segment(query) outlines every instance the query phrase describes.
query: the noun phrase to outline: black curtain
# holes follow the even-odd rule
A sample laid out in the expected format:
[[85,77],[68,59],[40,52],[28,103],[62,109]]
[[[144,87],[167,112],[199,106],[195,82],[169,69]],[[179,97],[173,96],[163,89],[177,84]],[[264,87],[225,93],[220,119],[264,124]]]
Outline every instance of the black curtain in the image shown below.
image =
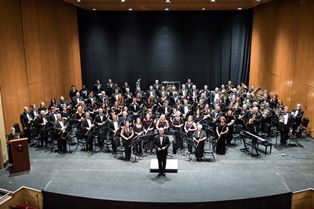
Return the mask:
[[108,78],[111,78],[120,85],[126,80],[133,88],[138,77],[142,79],[141,85],[144,89],[156,79],[163,80],[179,81],[184,82],[189,78],[199,86],[207,83],[211,89],[230,80],[235,83],[248,82],[249,72],[252,14],[252,10],[240,11],[218,11],[212,12],[208,11],[192,12],[101,12],[78,10],[78,16],[82,71],[83,83],[91,87],[97,78],[106,84]]

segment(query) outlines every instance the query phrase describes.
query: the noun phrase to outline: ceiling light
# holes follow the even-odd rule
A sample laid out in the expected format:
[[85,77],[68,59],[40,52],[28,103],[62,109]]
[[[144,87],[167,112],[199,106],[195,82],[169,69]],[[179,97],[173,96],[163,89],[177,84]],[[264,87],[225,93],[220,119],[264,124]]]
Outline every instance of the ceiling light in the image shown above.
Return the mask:
[[134,9],[130,8],[127,10],[131,11]]
[[236,9],[238,10],[242,10],[242,8],[240,7],[238,8]]
[[165,0],[165,3],[171,3],[171,0]]
[[168,9],[170,8],[165,8],[166,11],[170,10]]
[[91,9],[94,11],[96,11],[96,8]]
[[121,3],[125,3],[127,1],[125,0],[121,0]]
[[77,0],[77,3],[80,3],[81,1],[82,0]]
[[216,2],[216,0],[210,0],[210,2]]
[[207,9],[206,8],[202,8],[203,11]]

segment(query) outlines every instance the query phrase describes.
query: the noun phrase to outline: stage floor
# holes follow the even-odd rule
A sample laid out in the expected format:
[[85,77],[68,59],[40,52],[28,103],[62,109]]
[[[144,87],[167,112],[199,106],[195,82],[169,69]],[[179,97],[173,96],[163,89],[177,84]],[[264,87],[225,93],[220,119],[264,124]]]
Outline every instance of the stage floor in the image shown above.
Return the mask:
[[12,175],[5,169],[0,170],[0,187],[10,190],[15,190],[23,185],[51,192],[102,199],[113,200],[148,202],[197,202],[239,199],[273,195],[314,187],[314,139],[300,139],[301,147],[291,146],[287,147],[275,146],[271,155],[261,154],[258,158],[253,158],[249,155],[240,151],[243,145],[239,142],[234,146],[228,148],[226,155],[222,156],[216,155],[217,162],[187,162],[187,156],[173,155],[174,159],[178,159],[178,173],[168,173],[166,177],[157,177],[156,173],[149,173],[150,161],[156,155],[150,155],[140,159],[138,163],[126,162],[118,159],[114,159],[111,153],[97,153],[92,155],[86,152],[78,151],[71,154],[61,155],[47,151],[30,149],[31,163],[31,171],[29,172]]

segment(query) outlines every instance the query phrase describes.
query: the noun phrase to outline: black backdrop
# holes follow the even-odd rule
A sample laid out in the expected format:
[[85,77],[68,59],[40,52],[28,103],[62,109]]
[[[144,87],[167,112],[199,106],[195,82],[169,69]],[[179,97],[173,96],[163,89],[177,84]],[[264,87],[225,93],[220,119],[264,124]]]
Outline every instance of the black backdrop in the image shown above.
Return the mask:
[[243,82],[247,84],[249,73],[249,62],[252,21],[252,10],[243,11],[187,12],[99,12],[79,10],[78,16],[82,70],[83,83],[91,87],[97,78],[105,83],[109,77],[121,85],[125,80],[134,87],[136,80],[142,78],[141,87],[145,88],[156,79],[162,80],[174,80],[185,81],[189,78],[198,85],[208,84],[211,88],[231,80],[235,83]]

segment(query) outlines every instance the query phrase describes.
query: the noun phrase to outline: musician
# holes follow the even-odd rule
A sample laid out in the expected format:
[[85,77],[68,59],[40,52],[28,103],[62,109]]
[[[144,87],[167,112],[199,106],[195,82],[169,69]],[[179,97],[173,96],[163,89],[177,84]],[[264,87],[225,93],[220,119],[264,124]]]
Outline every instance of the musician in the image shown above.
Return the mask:
[[187,89],[185,84],[182,84],[182,86],[180,90],[179,89],[179,93],[180,99],[184,99],[187,98],[188,94],[188,89]]
[[266,132],[268,136],[269,138],[271,134],[271,120],[274,114],[273,110],[269,107],[269,103],[267,101],[264,105],[264,107],[262,111],[262,118],[261,125],[262,130]]
[[[198,130],[197,129],[196,123],[193,120],[193,116],[191,115],[189,115],[187,120],[184,124],[184,130],[187,135],[188,139],[190,139],[192,139],[194,131]],[[192,153],[193,150],[192,141],[190,140],[190,143],[188,143],[188,152],[191,153]]]
[[81,101],[83,101],[83,96],[82,98],[79,92],[76,92],[76,94],[73,98],[72,96],[72,104],[74,107],[78,107],[79,106]]
[[281,137],[280,142],[283,146],[284,145],[286,144],[289,137],[289,132],[293,123],[293,116],[290,111],[289,113],[289,109],[286,105],[284,108],[284,113],[282,117],[279,122],[282,124],[281,131],[280,129]]
[[75,87],[75,85],[72,85],[69,91],[69,94],[70,98],[73,98],[76,94],[78,91]]
[[82,88],[79,92],[81,96],[85,99],[87,99],[88,96],[90,92],[86,86],[84,85],[82,85]]
[[124,93],[125,94],[127,90],[125,89],[130,89],[128,91],[130,92],[131,87],[129,85],[127,81],[125,81],[124,84],[121,89],[122,89],[122,93]]
[[62,118],[61,114],[58,113],[57,116],[57,120],[54,125],[54,127],[57,132],[56,137],[57,135],[57,140],[58,150],[59,154],[64,153],[66,153],[66,127],[67,129],[66,121]]
[[152,117],[151,118],[151,114],[147,113],[144,119],[143,120],[143,130],[145,135],[147,136],[143,143],[144,151],[147,152],[149,150],[151,153],[153,150],[153,138],[152,136],[154,132],[154,121]]
[[140,111],[140,106],[137,102],[136,98],[134,97],[132,102],[129,106],[129,109],[132,114],[132,119],[134,120],[139,117],[140,117],[140,114],[139,114],[141,110]]
[[159,84],[159,80],[155,80],[155,82],[153,86],[153,88],[157,91],[155,92],[160,95],[157,96],[161,96],[160,92],[161,90],[161,85]]
[[48,107],[49,110],[53,107],[57,108],[58,105],[56,99],[54,98],[53,97],[50,101],[50,103]]
[[192,85],[192,89],[190,90],[189,99],[189,100],[194,102],[195,103],[199,102],[198,101],[198,89],[196,89],[196,85]]
[[64,120],[68,120],[70,115],[68,111],[67,107],[63,107],[62,111],[60,113],[62,117]]
[[124,126],[127,121],[129,122],[132,121],[131,117],[129,116],[127,111],[123,111],[122,114],[122,115],[119,119],[118,121],[120,125],[121,123],[121,126]]
[[106,135],[105,131],[105,127],[104,126],[107,120],[106,116],[103,112],[103,109],[101,108],[98,109],[98,113],[95,117],[94,122],[97,128],[97,134],[98,144],[101,150],[103,149],[104,143],[104,138]]
[[28,107],[25,106],[23,109],[23,113],[20,116],[20,121],[22,125],[23,131],[26,137],[30,139],[31,133],[30,131],[33,119],[31,116],[30,111],[29,113]]
[[[137,138],[143,135],[144,131],[142,122],[140,117],[136,118],[136,119],[135,123],[133,127],[134,135],[135,137],[133,138]],[[142,155],[142,141],[138,142],[134,145],[134,147],[133,152],[139,155]]]
[[55,106],[51,107],[51,113],[50,111],[47,115],[47,117],[50,123],[51,121],[52,125],[54,123],[57,121],[57,111],[55,107],[53,107]]
[[93,92],[96,94],[100,93],[102,90],[102,85],[100,81],[101,80],[96,80],[96,81],[93,88]]
[[224,155],[226,150],[226,142],[225,142],[227,134],[229,130],[228,126],[227,125],[226,120],[224,116],[221,116],[219,120],[221,122],[217,125],[216,129],[217,139],[216,141],[217,145],[216,150],[216,154],[219,154]]
[[122,137],[124,144],[123,142],[125,149],[125,160],[128,161],[130,160],[131,156],[131,145],[132,137],[134,136],[134,132],[132,128],[130,126],[130,122],[128,121],[126,121],[124,126],[121,131],[120,136]]
[[188,78],[186,84],[185,83],[186,86],[189,90],[192,89],[193,84],[190,78]]
[[165,171],[166,167],[166,163],[168,151],[168,147],[170,146],[170,142],[169,138],[165,134],[164,128],[159,128],[159,135],[157,135],[154,139],[154,146],[156,149],[156,153],[158,161],[158,167],[159,171],[158,176],[162,176],[160,175],[166,176]]
[[188,99],[184,99],[183,101],[183,105],[182,105],[181,109],[179,109],[182,113],[184,118],[186,118],[188,115],[189,114],[191,113],[191,108],[188,103]]
[[104,92],[103,90],[98,98],[98,104],[102,105],[103,104],[108,103],[108,95],[107,97],[105,90]]
[[152,96],[155,97],[156,97],[156,91],[152,85],[150,85],[148,90],[147,93],[148,97]]
[[156,129],[158,130],[162,128],[163,128],[164,133],[166,133],[168,130],[170,126],[169,127],[169,123],[168,120],[167,120],[165,115],[163,113],[157,121],[156,124]]
[[164,115],[166,116],[164,117],[169,117],[171,113],[171,106],[170,108],[168,100],[165,100],[162,107],[161,106],[160,113]]
[[38,107],[38,112],[41,112],[42,110],[45,111],[46,114],[48,112],[46,107],[45,102],[40,102],[39,109]]
[[94,124],[91,117],[89,112],[87,112],[85,113],[85,117],[81,122],[81,127],[83,130],[83,132],[85,137],[86,143],[86,151],[88,152],[92,152],[93,150],[93,132]]
[[200,124],[197,125],[197,129],[194,133],[193,136],[193,140],[195,144],[196,149],[195,150],[195,156],[198,162],[199,161],[202,159],[204,151],[204,147],[205,141],[207,137],[205,131],[201,129],[204,127]]
[[203,120],[203,116],[201,111],[200,108],[196,108],[196,109],[195,113],[193,117],[195,122],[198,123],[202,121]]
[[130,104],[133,100],[133,95],[131,91],[130,93],[130,88],[127,87],[125,90],[124,95],[126,105],[130,105]]
[[184,121],[182,117],[181,116],[181,112],[177,110],[175,116],[172,121],[172,126],[175,132],[175,136],[173,144],[173,154],[176,154],[177,150],[182,148],[183,146],[183,140],[181,136],[182,128],[183,130]]
[[109,124],[110,134],[110,138],[112,141],[112,152],[115,153],[116,153],[116,148],[115,143],[113,143],[115,139],[119,134],[120,129],[120,125],[118,121],[117,115],[116,114],[112,114],[112,119]]
[[31,117],[33,120],[34,122],[36,120],[39,115],[38,110],[39,109],[37,109],[35,104],[31,104],[33,105],[30,105],[30,113]]
[[108,79],[106,91],[107,91],[107,95],[111,96],[113,94],[114,90],[115,87],[113,81],[112,83],[112,79]]
[[7,137],[8,153],[9,163],[13,163],[12,152],[11,148],[10,141],[15,139],[19,139],[20,137],[19,133],[17,133],[15,128],[12,126],[10,129],[11,132],[10,133]]
[[75,117],[76,121],[81,122],[84,117],[85,113],[82,107],[83,106],[79,106],[78,105],[77,110],[75,114]]
[[68,103],[63,96],[60,96],[60,100],[57,106],[57,107],[60,111],[63,110],[64,107],[68,107],[69,104]]
[[296,109],[292,110],[293,122],[292,130],[292,134],[296,134],[297,132],[297,136],[301,138],[299,129],[302,122],[302,119],[304,112],[301,108],[301,104],[297,104],[296,107]]
[[261,127],[262,116],[260,112],[259,113],[259,108],[256,106],[255,105],[252,109],[249,121],[249,124],[251,124],[255,127],[252,127],[256,130],[254,131],[257,136],[259,132]]
[[230,144],[232,140],[233,131],[235,120],[235,118],[234,118],[232,110],[228,110],[225,116],[226,121],[227,125],[227,126],[229,130],[226,135],[226,139],[227,145],[231,145]]
[[40,115],[37,120],[37,123],[39,127],[40,133],[41,147],[47,147],[48,143],[48,135],[49,121],[47,115],[46,117],[46,112],[43,110],[41,110],[40,113]]

